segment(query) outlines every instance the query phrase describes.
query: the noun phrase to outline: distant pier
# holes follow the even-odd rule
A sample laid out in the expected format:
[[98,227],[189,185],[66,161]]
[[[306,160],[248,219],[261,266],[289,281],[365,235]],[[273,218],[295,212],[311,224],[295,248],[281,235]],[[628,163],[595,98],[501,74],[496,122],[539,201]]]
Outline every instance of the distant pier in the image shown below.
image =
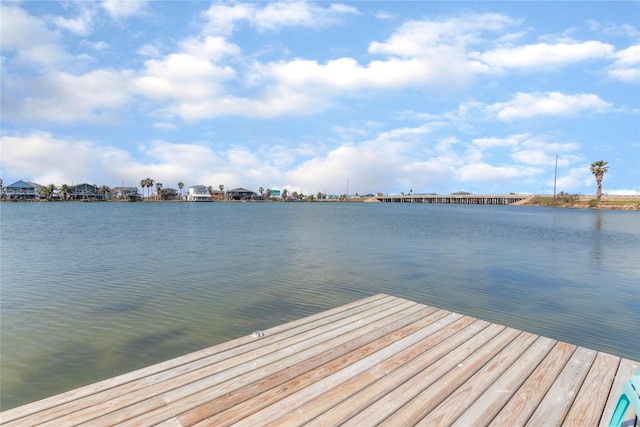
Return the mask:
[[410,195],[378,195],[374,197],[379,201],[389,203],[421,203],[444,204],[466,204],[489,205],[510,205],[531,198],[531,195],[518,195],[514,194],[506,195],[488,195],[466,194],[434,195],[436,194],[412,194]]

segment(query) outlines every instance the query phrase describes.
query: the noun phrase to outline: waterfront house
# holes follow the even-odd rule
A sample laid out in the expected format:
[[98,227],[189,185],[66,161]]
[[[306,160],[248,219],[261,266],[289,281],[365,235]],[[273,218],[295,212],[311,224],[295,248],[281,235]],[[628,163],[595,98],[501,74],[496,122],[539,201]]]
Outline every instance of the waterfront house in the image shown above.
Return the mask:
[[249,200],[253,199],[256,195],[256,193],[250,190],[249,190],[242,188],[237,188],[227,192],[227,198],[231,200]]
[[39,198],[39,191],[44,186],[34,183],[27,182],[20,180],[4,188],[4,193],[6,198],[12,200],[18,200],[35,199]]
[[156,195],[159,200],[175,200],[178,198],[178,194],[177,190],[170,188],[162,188],[157,191]]
[[219,190],[212,190],[210,193],[212,200],[220,201],[224,200],[224,192]]
[[85,183],[71,186],[70,198],[74,200],[104,200],[104,195],[98,192],[98,187],[95,185]]
[[142,199],[142,195],[138,191],[137,187],[114,187],[111,192],[112,198],[116,200],[122,200],[137,201]]
[[188,188],[187,201],[197,202],[201,202],[212,201],[211,195],[207,186],[201,185],[195,185]]

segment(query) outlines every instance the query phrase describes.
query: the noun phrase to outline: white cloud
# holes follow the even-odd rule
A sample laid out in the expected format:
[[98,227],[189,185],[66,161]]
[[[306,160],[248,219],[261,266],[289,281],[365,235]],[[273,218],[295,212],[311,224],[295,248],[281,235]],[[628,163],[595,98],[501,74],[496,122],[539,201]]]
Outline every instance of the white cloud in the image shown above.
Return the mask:
[[78,3],[77,5],[81,7],[77,16],[72,18],[69,18],[61,16],[56,16],[52,18],[52,22],[59,27],[78,35],[83,36],[89,35],[93,29],[95,14],[93,8],[86,6],[88,3]]
[[146,0],[103,0],[102,6],[112,18],[117,20],[119,19],[142,14],[145,10],[146,6]]
[[1,44],[4,56],[8,52],[15,52],[15,57],[12,61],[12,65],[48,67],[67,61],[71,57],[60,47],[59,43],[61,36],[60,32],[49,30],[42,19],[31,16],[20,7],[0,5],[1,26],[0,31]]
[[56,71],[38,78],[11,79],[25,91],[27,87],[31,94],[18,102],[14,100],[9,101],[16,107],[9,112],[12,117],[24,120],[45,120],[55,122],[71,122],[81,120],[92,120],[108,118],[115,110],[126,106],[130,99],[130,81],[133,73],[127,71],[98,70],[80,75],[75,75]]
[[458,175],[463,183],[474,183],[475,185],[488,183],[491,184],[504,183],[511,180],[534,177],[540,173],[540,169],[531,167],[525,167],[513,165],[504,165],[496,166],[482,162],[464,165],[457,171]]
[[[3,173],[28,179],[41,184],[55,183],[57,185],[85,182],[109,185],[115,182],[120,182],[120,178],[126,176],[126,172],[133,162],[126,151],[107,146],[103,146],[91,141],[57,138],[47,132],[33,132],[24,136],[3,136],[1,142],[3,153]],[[53,165],[47,168],[42,165]]]
[[608,59],[614,55],[614,46],[598,41],[585,41],[587,42],[560,43],[554,44],[542,43],[511,47],[501,47],[485,52],[474,52],[470,54],[471,58],[478,60],[487,65],[492,69],[498,71],[509,69],[529,69],[533,71],[543,68],[556,68],[579,62],[600,59]]
[[260,8],[253,4],[234,4],[230,6],[225,4],[215,4],[202,14],[208,20],[205,26],[207,33],[212,34],[229,35],[234,31],[236,22],[243,20],[247,21],[259,30],[278,30],[282,28],[296,26],[318,28],[333,24],[339,23],[342,16],[359,13],[356,8],[341,4],[332,4],[328,7],[324,8],[312,3],[292,1],[288,2],[265,3],[264,7]]
[[515,147],[530,136],[529,134],[517,134],[502,138],[493,137],[483,138],[476,138],[472,140],[473,143],[482,149],[510,147]]
[[583,111],[592,111],[601,112],[606,110],[611,107],[611,104],[604,101],[594,94],[588,94],[566,95],[559,92],[549,92],[544,94],[538,93],[523,93],[519,92],[511,101],[493,104],[487,107],[487,111],[502,120],[509,120],[520,119],[538,116],[560,116],[573,115]]
[[207,37],[203,40],[188,39],[181,43],[182,52],[169,54],[161,59],[153,59],[145,62],[145,69],[138,77],[133,80],[136,90],[150,98],[162,101],[162,107],[156,111],[171,117],[177,116],[187,120],[191,120],[214,116],[225,111],[223,82],[234,79],[237,73],[230,66],[217,64],[221,58],[230,55],[235,55],[239,52],[237,46],[217,37]]
[[503,15],[497,14],[480,14],[442,20],[411,21],[404,24],[385,42],[372,42],[369,46],[369,52],[375,54],[381,54],[405,57],[426,57],[436,59],[437,55],[449,48],[454,48],[459,51],[481,40],[481,33],[489,31],[499,31],[508,25],[512,25],[515,21]]
[[610,76],[616,79],[631,83],[640,81],[640,45],[636,45],[616,52],[616,60],[609,69],[608,72]]

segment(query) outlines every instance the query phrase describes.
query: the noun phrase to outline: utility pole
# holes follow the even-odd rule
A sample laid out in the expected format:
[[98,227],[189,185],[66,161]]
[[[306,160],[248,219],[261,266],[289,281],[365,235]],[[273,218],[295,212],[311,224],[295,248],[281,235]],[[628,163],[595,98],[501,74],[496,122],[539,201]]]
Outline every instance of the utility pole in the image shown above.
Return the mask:
[[556,191],[557,173],[558,155],[556,155],[555,165],[554,184],[554,192],[553,194],[554,206],[556,206]]

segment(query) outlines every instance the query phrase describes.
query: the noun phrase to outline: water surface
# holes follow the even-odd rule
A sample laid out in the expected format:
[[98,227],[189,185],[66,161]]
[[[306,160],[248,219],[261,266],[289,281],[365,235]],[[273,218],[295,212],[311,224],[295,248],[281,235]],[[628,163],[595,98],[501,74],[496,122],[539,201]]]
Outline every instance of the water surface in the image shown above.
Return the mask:
[[405,298],[636,360],[640,359],[640,216],[639,212],[576,210],[502,206],[338,203],[2,203],[1,208],[0,282],[2,410],[209,346],[381,292]]

